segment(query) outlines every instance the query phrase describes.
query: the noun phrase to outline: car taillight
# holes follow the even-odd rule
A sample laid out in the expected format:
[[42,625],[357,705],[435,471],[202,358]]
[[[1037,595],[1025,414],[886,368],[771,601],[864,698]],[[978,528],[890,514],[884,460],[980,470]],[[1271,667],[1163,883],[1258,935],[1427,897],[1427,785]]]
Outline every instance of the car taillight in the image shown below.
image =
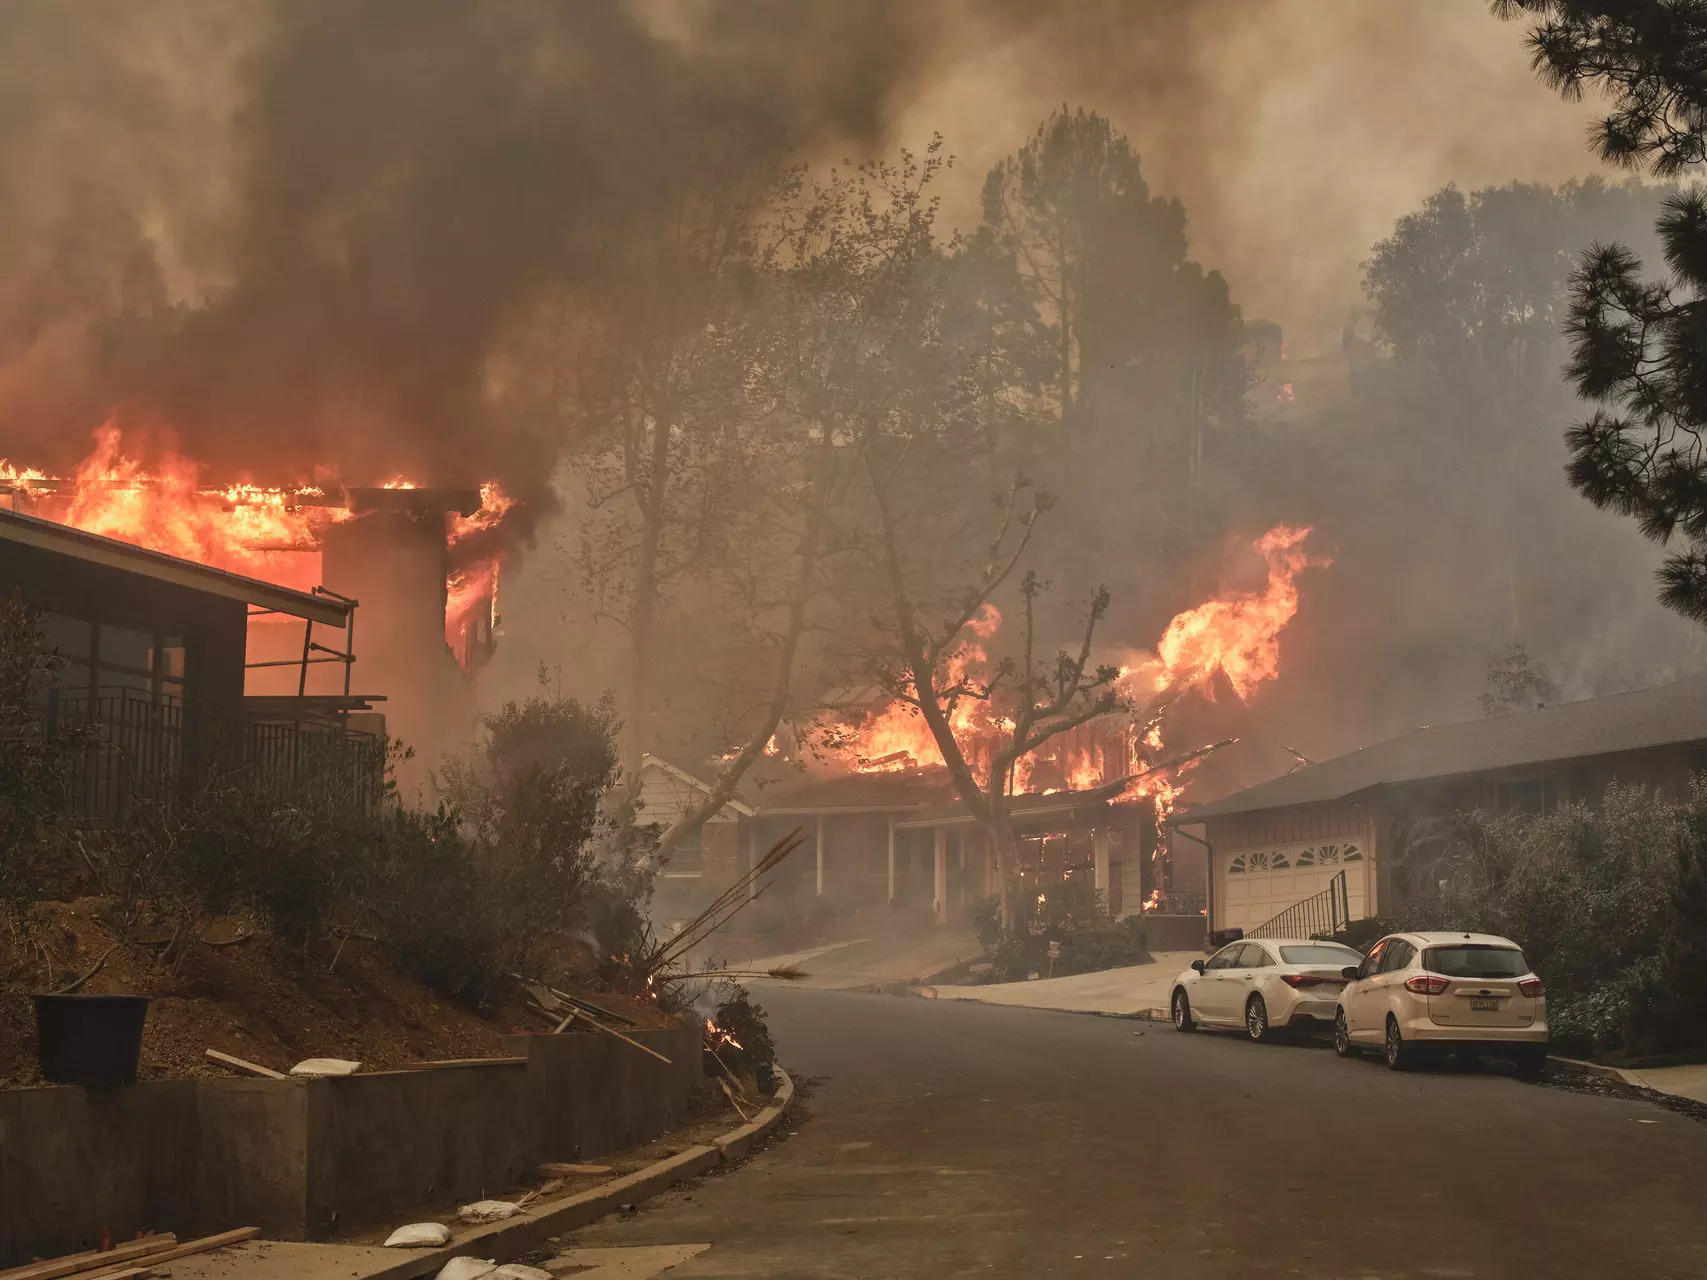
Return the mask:
[[1539,978],[1531,977],[1519,981],[1517,985],[1519,992],[1526,997],[1537,998],[1544,995],[1545,989],[1543,981]]
[[1300,974],[1281,974],[1281,979],[1288,985],[1294,988],[1300,988],[1318,985],[1331,981],[1339,981],[1325,978],[1316,975]]
[[1432,974],[1419,974],[1407,980],[1404,984],[1405,989],[1413,993],[1432,996],[1444,993],[1449,984],[1447,979]]

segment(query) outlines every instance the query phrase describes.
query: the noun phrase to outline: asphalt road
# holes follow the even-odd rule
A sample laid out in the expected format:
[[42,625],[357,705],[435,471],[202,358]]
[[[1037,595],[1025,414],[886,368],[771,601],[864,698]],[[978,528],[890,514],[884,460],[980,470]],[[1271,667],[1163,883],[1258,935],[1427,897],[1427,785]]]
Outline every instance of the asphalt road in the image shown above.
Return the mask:
[[1396,1075],[1373,1060],[1340,1062],[1324,1047],[1250,1044],[1227,1033],[1180,1034],[1163,1025],[963,1003],[766,988],[759,998],[770,1010],[783,1061],[810,1093],[791,1134],[739,1167],[578,1233],[580,1245],[712,1244],[668,1277],[1151,1277],[1620,1277],[1707,1277],[1707,1124],[1640,1102],[1582,1095],[1476,1070]]

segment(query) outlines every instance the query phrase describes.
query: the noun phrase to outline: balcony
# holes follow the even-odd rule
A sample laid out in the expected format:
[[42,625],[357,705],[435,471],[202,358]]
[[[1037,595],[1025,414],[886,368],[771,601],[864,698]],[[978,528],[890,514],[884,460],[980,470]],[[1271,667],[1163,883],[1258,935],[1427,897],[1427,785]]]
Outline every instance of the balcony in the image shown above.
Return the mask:
[[355,812],[368,812],[379,804],[384,790],[386,744],[380,736],[348,727],[337,718],[289,714],[286,707],[270,707],[266,713],[220,713],[143,690],[111,686],[93,692],[54,690],[46,710],[50,724],[86,727],[91,740],[74,755],[68,783],[68,809],[74,817],[101,822],[124,822],[144,805],[172,805],[179,796],[213,780],[237,781],[256,789],[285,791],[309,785],[331,788],[334,802]]

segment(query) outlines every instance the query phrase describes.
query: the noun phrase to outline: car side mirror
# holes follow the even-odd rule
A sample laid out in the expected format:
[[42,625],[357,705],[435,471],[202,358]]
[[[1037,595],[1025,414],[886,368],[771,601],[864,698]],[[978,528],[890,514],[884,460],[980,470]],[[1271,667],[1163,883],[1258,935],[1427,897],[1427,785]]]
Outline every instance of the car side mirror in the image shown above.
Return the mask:
[[1205,971],[1206,963],[1201,959],[1196,959],[1191,964],[1191,969],[1201,974]]
[[1360,975],[1361,970],[1359,966],[1347,966],[1341,970],[1341,976],[1348,981],[1356,980]]

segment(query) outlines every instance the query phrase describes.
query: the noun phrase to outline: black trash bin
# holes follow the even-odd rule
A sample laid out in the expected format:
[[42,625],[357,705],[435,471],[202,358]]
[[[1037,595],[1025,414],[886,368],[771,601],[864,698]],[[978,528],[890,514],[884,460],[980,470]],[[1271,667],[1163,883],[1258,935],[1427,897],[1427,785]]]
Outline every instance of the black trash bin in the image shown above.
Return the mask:
[[38,1043],[38,1059],[43,1075],[51,1082],[105,1088],[135,1083],[149,997],[128,995],[43,994],[34,997]]

